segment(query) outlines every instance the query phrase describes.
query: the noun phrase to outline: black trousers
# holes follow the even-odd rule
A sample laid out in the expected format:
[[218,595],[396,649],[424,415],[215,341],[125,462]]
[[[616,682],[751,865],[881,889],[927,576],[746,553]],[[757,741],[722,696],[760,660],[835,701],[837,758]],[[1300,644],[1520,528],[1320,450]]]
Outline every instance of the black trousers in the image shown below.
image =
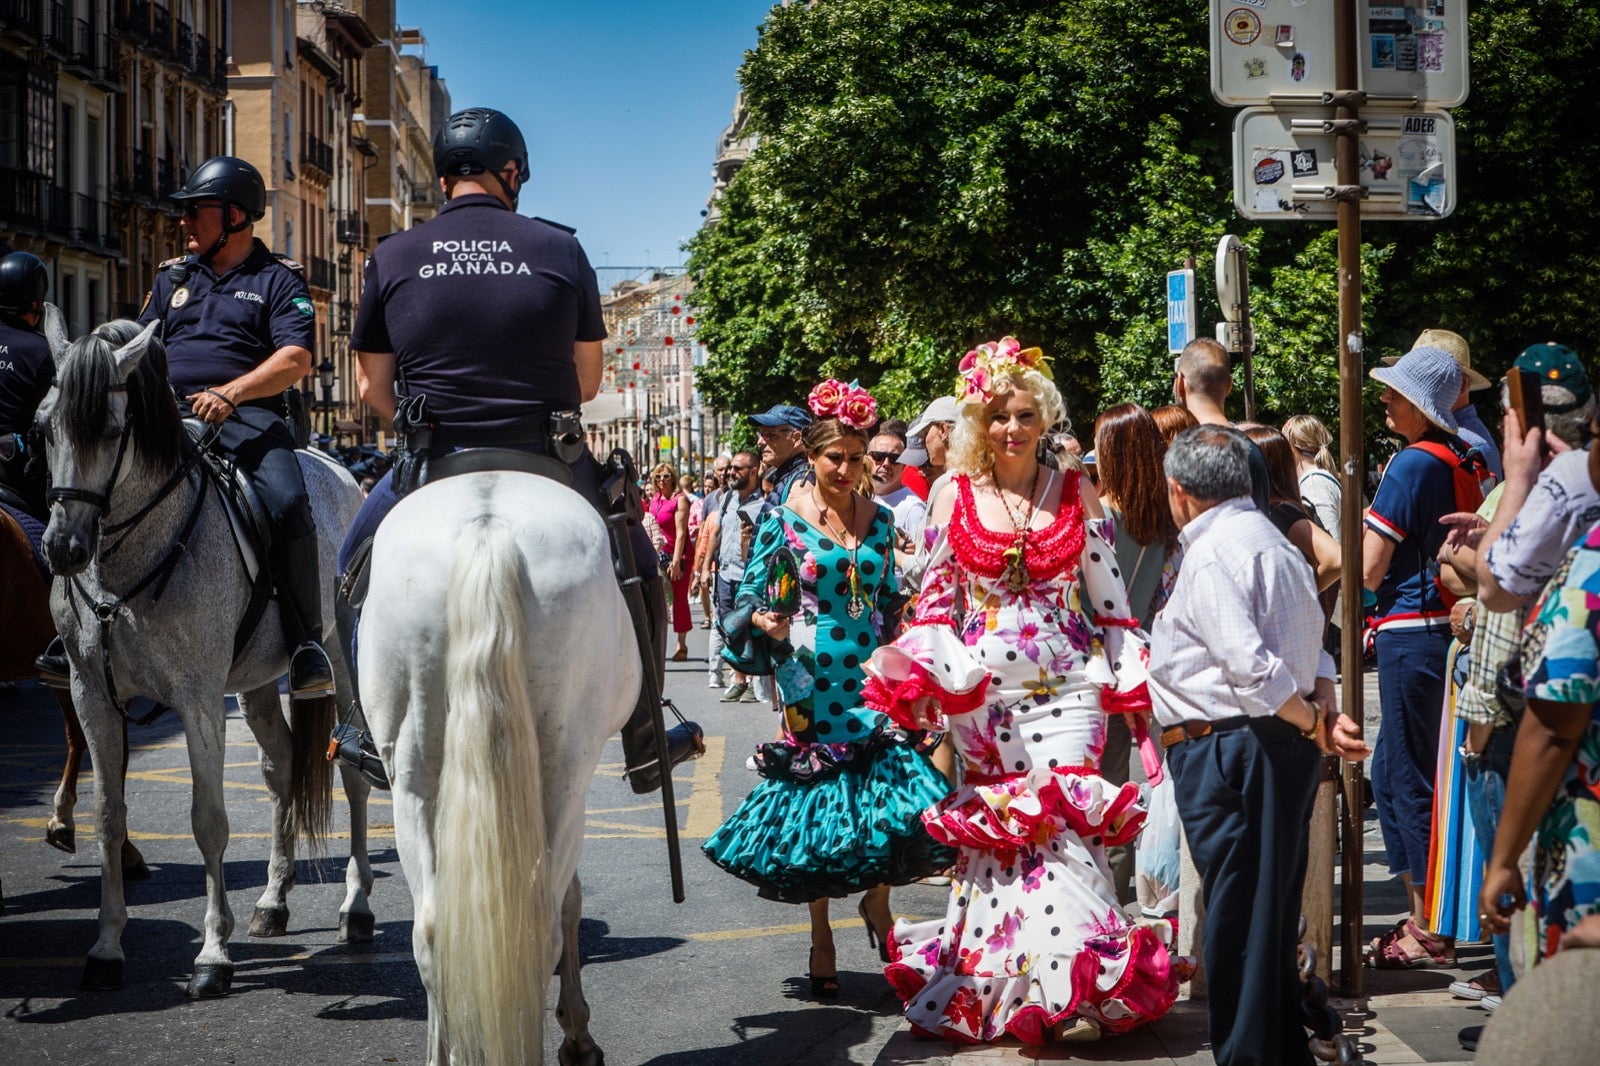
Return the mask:
[[1201,880],[1205,910],[1203,955],[1209,990],[1209,1026],[1214,1058],[1220,1066],[1303,1066],[1313,1061],[1307,1047],[1308,1034],[1299,1019],[1300,986],[1295,967],[1298,918],[1308,851],[1308,823],[1314,802],[1321,757],[1317,747],[1281,718],[1254,719],[1246,726],[1175,744],[1166,754],[1174,780],[1180,816]]
[[232,457],[261,497],[274,531],[270,565],[280,594],[280,610],[285,640],[291,650],[307,640],[320,640],[320,587],[315,527],[304,482],[294,451],[294,439],[279,413],[258,407],[242,406],[218,427],[215,446]]

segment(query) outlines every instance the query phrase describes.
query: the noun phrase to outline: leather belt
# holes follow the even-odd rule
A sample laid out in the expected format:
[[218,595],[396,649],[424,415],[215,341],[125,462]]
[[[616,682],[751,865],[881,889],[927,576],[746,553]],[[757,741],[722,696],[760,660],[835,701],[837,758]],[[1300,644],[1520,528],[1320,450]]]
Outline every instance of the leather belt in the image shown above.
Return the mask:
[[1250,716],[1242,715],[1215,721],[1189,721],[1163,730],[1160,736],[1160,742],[1163,749],[1170,748],[1179,743],[1189,740],[1195,740],[1213,734],[1232,730],[1248,725],[1252,720]]

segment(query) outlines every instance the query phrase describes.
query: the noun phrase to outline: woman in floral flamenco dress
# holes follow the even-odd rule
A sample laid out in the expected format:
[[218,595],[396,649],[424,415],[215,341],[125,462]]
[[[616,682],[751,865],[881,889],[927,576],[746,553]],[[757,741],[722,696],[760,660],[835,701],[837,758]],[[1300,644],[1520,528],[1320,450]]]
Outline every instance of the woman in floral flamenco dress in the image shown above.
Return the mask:
[[916,1030],[961,1043],[989,1042],[1010,1035],[1032,1045],[1126,1031],[1166,1013],[1177,996],[1178,974],[1169,953],[1170,925],[1161,919],[1130,923],[1119,908],[1105,857],[1105,847],[1131,841],[1144,821],[1137,784],[1111,785],[1098,774],[1108,713],[1129,713],[1147,754],[1146,644],[1130,613],[1100,502],[1075,471],[1053,472],[1038,461],[1038,439],[1065,414],[1042,354],[1007,338],[973,351],[963,362],[964,396],[951,450],[956,476],[929,508],[929,558],[912,628],[870,660],[867,701],[909,728],[947,728],[964,763],[963,785],[922,815],[931,837],[959,848],[947,912],[937,919],[895,925],[887,974]]
[[862,704],[863,663],[880,642],[884,619],[897,588],[893,557],[893,514],[859,491],[875,405],[866,391],[831,380],[813,390],[809,402],[820,419],[803,434],[814,482],[795,486],[786,503],[763,520],[731,615],[722,622],[732,651],[763,643],[778,661],[774,681],[784,717],[782,740],[761,746],[755,759],[762,779],[740,807],[702,846],[711,861],[757,886],[763,898],[809,905],[812,939],[809,974],[814,998],[833,998],[839,990],[835,945],[828,912],[830,898],[864,892],[859,908],[870,942],[885,963],[890,928],[889,885],[905,884],[943,869],[954,857],[950,849],[936,844],[923,827],[920,813],[946,793],[947,783],[916,745],[922,734],[908,732]]

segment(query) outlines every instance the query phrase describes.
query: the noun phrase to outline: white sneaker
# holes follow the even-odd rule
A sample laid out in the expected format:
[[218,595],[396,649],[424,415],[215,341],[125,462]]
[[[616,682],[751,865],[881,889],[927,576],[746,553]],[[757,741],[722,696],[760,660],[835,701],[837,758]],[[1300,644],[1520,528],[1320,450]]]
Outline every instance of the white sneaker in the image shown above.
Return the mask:
[[1501,1004],[1502,1000],[1502,996],[1498,995],[1486,995],[1479,1001],[1479,1005],[1488,1013],[1494,1013]]

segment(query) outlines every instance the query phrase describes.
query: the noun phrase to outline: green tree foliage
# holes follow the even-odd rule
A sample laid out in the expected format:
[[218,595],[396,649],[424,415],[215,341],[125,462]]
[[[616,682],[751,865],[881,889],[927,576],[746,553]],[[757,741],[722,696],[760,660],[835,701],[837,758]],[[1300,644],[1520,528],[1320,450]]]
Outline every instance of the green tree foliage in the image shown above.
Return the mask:
[[[1206,5],[1100,0],[830,0],[775,9],[740,74],[760,144],[727,192],[720,222],[689,245],[704,340],[713,357],[700,380],[714,402],[742,411],[797,399],[821,376],[857,378],[880,392],[886,411],[907,416],[951,383],[958,356],[977,342],[1010,333],[1047,349],[1079,424],[1107,403],[1132,398],[1151,405],[1170,399],[1171,363],[1165,349],[1164,274],[1192,255],[1199,263],[1202,323],[1219,318],[1208,281],[1217,238],[1240,233],[1251,250],[1260,416],[1274,421],[1303,410],[1333,422],[1337,406],[1337,300],[1333,227],[1315,222],[1248,224],[1232,208],[1230,143],[1233,114],[1209,96]],[[1600,285],[1590,148],[1600,136],[1584,114],[1596,79],[1600,16],[1581,0],[1506,0],[1472,9],[1473,96],[1458,112],[1460,208],[1443,223],[1368,223],[1363,231],[1368,362],[1406,347],[1419,329],[1435,324],[1462,331],[1492,373],[1524,344],[1556,336],[1591,352],[1600,330],[1572,295]]]

